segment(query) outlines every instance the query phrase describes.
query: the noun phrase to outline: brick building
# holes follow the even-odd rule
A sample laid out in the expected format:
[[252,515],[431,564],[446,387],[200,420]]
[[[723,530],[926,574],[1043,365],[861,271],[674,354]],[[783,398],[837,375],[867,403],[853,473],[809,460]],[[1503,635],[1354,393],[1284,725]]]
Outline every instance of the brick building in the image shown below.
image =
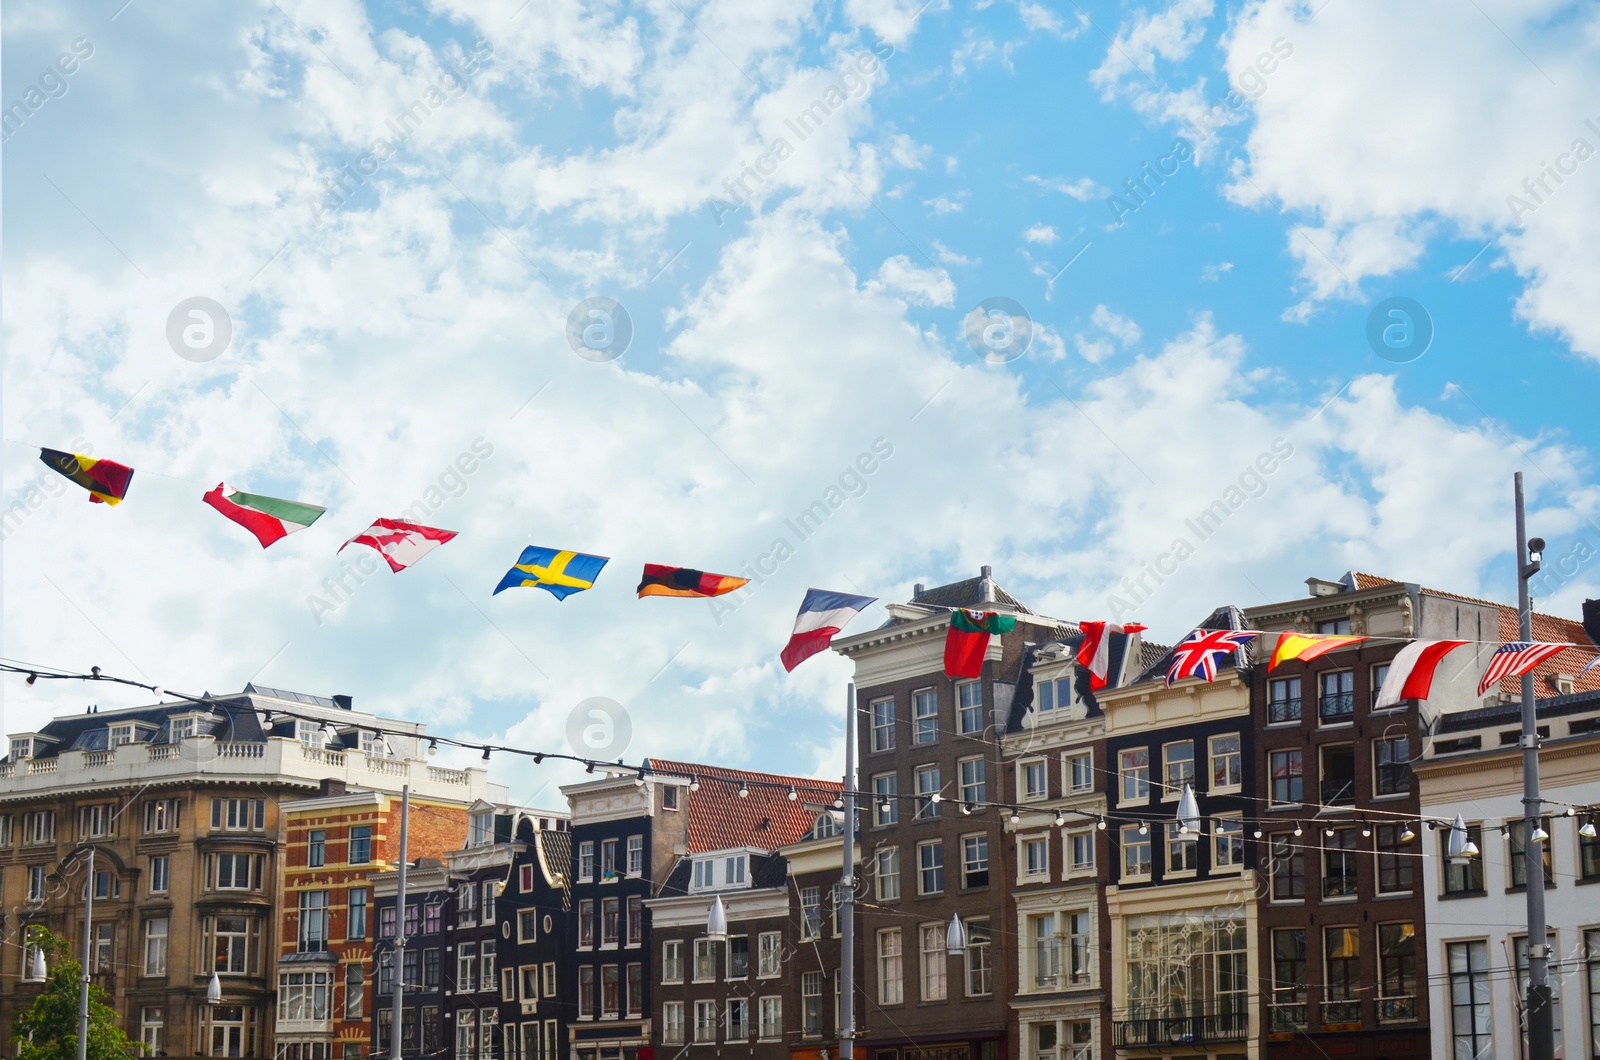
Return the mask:
[[401,1045],[404,1057],[433,1056],[446,1052],[445,1022],[443,1018],[445,991],[443,970],[447,956],[446,923],[453,914],[451,883],[442,859],[420,858],[408,863],[406,912],[403,922],[406,939],[399,977],[394,969],[395,940],[402,922],[398,911],[398,866],[371,876],[373,915],[376,925],[369,981],[374,995],[371,1006],[373,1054],[388,1055],[393,1015],[393,993],[398,980],[402,982]]
[[[504,1060],[562,1060],[566,1057],[569,1028],[576,1013],[575,982],[572,965],[574,919],[569,883],[572,861],[570,820],[562,814],[521,815],[516,822],[509,881],[499,900],[502,976],[499,1017],[503,1033],[515,1027],[515,1035],[506,1032]],[[509,985],[504,982],[508,971],[514,976]]]

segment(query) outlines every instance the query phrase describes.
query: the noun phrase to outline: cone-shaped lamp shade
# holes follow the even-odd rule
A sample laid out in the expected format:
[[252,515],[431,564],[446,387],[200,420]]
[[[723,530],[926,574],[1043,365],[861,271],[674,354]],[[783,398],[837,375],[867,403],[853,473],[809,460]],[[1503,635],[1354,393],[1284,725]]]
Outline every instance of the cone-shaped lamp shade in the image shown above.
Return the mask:
[[1468,836],[1466,826],[1463,818],[1459,813],[1455,818],[1446,841],[1446,856],[1452,858],[1460,858],[1465,856],[1465,847]]
[[952,953],[964,951],[968,945],[968,936],[967,931],[958,914],[953,916],[947,930],[947,950]]
[[713,900],[708,917],[707,928],[707,938],[712,941],[722,942],[727,940],[727,919],[725,907],[720,896],[716,895]]
[[1598,833],[1595,825],[1591,820],[1583,824],[1579,829],[1579,835],[1586,839],[1595,839]]
[[219,977],[217,973],[213,972],[207,987],[206,1004],[215,1006],[220,1005],[222,998],[222,991]]
[[1200,830],[1199,809],[1196,797],[1191,786],[1185,783],[1177,811],[1177,822],[1180,828],[1180,833],[1186,836],[1197,836]]
[[35,982],[43,982],[48,978],[48,974],[44,955],[42,947],[34,947],[29,969],[29,980]]

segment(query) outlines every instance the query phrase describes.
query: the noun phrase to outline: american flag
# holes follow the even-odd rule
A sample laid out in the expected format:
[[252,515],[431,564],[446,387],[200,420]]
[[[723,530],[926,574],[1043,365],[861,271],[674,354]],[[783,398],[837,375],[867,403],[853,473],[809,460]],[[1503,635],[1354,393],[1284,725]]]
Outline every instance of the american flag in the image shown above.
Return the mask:
[[1196,629],[1188,638],[1173,649],[1173,661],[1166,678],[1166,686],[1170,687],[1177,681],[1186,677],[1197,677],[1209,682],[1215,680],[1218,657],[1245,647],[1257,634],[1253,632]]
[[1494,653],[1478,687],[1477,694],[1481,697],[1491,687],[1507,676],[1520,676],[1530,671],[1540,663],[1554,656],[1571,645],[1551,643],[1515,641],[1505,643]]

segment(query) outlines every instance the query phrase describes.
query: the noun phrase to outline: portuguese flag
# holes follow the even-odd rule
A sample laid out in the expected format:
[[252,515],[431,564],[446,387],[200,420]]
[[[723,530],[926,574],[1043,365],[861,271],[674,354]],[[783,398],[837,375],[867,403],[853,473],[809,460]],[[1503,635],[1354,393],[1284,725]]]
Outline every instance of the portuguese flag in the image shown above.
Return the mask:
[[959,609],[952,612],[945,646],[944,669],[946,676],[954,678],[977,678],[981,676],[983,662],[991,634],[1011,632],[1015,627],[1016,619],[1011,616],[1002,616],[992,612],[978,612]]
[[309,527],[327,510],[323,507],[246,493],[221,484],[203,495],[203,500],[230,520],[242,526],[256,537],[264,549],[287,535]]

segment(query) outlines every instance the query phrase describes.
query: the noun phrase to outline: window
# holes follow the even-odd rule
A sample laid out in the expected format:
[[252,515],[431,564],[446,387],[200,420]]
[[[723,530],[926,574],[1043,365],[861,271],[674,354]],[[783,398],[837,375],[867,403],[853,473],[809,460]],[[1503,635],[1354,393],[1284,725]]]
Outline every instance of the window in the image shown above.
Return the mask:
[[1485,1060],[1493,1055],[1491,996],[1487,941],[1447,942],[1447,971],[1450,986],[1452,1054],[1456,1057]]
[[[1527,886],[1526,859],[1524,852],[1525,820],[1507,821],[1507,835],[1509,842],[1508,860],[1510,872],[1510,889]],[[1548,840],[1540,843],[1545,885],[1549,887],[1554,884],[1551,844]],[[1542,817],[1538,826],[1548,833],[1550,829],[1550,818]]]
[[1588,930],[1583,933],[1584,937],[1584,973],[1589,1001],[1588,1010],[1588,1018],[1590,1025],[1589,1035],[1592,1041],[1600,1043],[1600,930]]
[[727,1042],[743,1042],[749,1038],[748,1001],[743,998],[731,998],[726,1002],[725,1009],[727,1024]]
[[692,889],[697,890],[714,889],[716,885],[715,872],[715,861],[708,859],[703,859],[694,862],[692,866],[693,872],[693,878]]
[[959,682],[956,687],[958,703],[957,729],[960,734],[979,734],[984,730],[982,687],[979,681]]
[[620,1013],[620,1000],[618,966],[613,964],[601,966],[600,973],[600,1005],[602,1018],[616,1018]]
[[487,939],[481,942],[480,951],[480,961],[481,969],[479,979],[479,990],[492,991],[495,985],[496,971],[497,945],[496,941]]
[[350,829],[349,840],[348,862],[353,865],[370,863],[372,859],[372,826],[354,826]]
[[218,890],[246,890],[259,889],[261,884],[262,859],[260,855],[220,853],[214,856],[214,888]]
[[1244,842],[1242,821],[1238,818],[1214,818],[1212,823],[1213,831],[1212,869],[1218,870],[1242,868],[1244,864]]
[[554,962],[547,962],[542,967],[542,996],[546,998],[553,998],[557,996],[557,990],[556,967]]
[[477,948],[475,943],[459,943],[456,949],[457,966],[456,970],[455,989],[457,993],[473,992],[477,990]]
[[989,881],[989,848],[987,835],[977,834],[962,837],[962,859],[963,887],[968,889],[986,887]]
[[386,906],[378,909],[378,921],[379,937],[387,939],[395,937],[396,933],[397,918],[396,909],[392,906]]
[[944,868],[942,842],[935,840],[918,844],[919,894],[926,895],[942,893],[944,889]]
[[619,940],[619,927],[620,905],[619,899],[615,897],[608,897],[601,900],[601,936],[600,941],[602,947],[615,947]]
[[947,994],[947,968],[948,952],[946,946],[946,926],[942,924],[922,925],[919,931],[920,940],[921,984],[920,1001],[944,1001]]
[[1326,804],[1339,805],[1352,805],[1355,801],[1355,753],[1353,745],[1333,745],[1320,747],[1320,785],[1321,801]]
[[0,814],[0,848],[10,847],[13,842],[13,818],[11,814]]
[[46,894],[47,874],[47,866],[39,865],[28,866],[27,900],[31,902],[38,902],[43,900]]
[[1060,960],[1061,940],[1057,931],[1057,913],[1030,916],[1028,935],[1032,942],[1033,969],[1035,986],[1042,989],[1057,989],[1060,975]]
[[[823,973],[818,971],[809,971],[802,974],[802,1034],[806,1037],[820,1037],[822,1033],[822,998],[824,979]],[[880,998],[884,989],[880,982]]]
[[298,944],[301,952],[325,951],[328,938],[329,911],[327,891],[306,891],[300,893],[299,906]]
[[[969,803],[980,803],[987,800],[986,787],[986,761],[980,757],[961,759],[958,763],[961,793],[961,801]],[[1042,761],[1039,768],[1043,769]]]
[[783,955],[782,936],[780,932],[764,932],[758,936],[758,978],[768,978],[780,975]]
[[[1438,832],[1440,847],[1440,863],[1443,867],[1444,891],[1445,895],[1484,893],[1482,857],[1462,857],[1454,859],[1444,856],[1450,830],[1445,829]],[[1481,825],[1469,824],[1467,828],[1467,840],[1481,850],[1482,844]]]
[[901,893],[900,882],[900,867],[897,847],[882,847],[875,854],[875,870],[877,897],[879,901],[889,901],[899,899]]
[[918,796],[914,813],[914,820],[926,820],[940,817],[939,803],[934,798],[940,791],[941,786],[939,765],[935,764],[916,766],[914,773],[915,790]]
[[626,858],[626,871],[629,876],[638,877],[643,874],[644,866],[643,835],[635,835],[627,837]]
[[1278,833],[1271,838],[1271,858],[1272,900],[1277,901],[1299,900],[1305,898],[1305,878],[1304,849],[1297,839],[1286,833]]
[[600,880],[605,881],[614,880],[617,876],[617,858],[618,844],[616,839],[606,839],[601,842]]
[[1167,875],[1192,874],[1197,870],[1198,842],[1196,837],[1181,831],[1181,825],[1176,822],[1168,822],[1165,826],[1165,852],[1166,858],[1165,871]]
[[1038,682],[1036,700],[1037,708],[1041,714],[1069,711],[1073,703],[1073,684],[1070,676],[1057,679],[1043,679]]
[[1341,670],[1318,674],[1319,696],[1318,700],[1319,716],[1324,725],[1349,721],[1353,716],[1354,693],[1353,670]]
[[938,715],[936,690],[924,689],[913,692],[913,743],[917,745],[926,745],[936,743],[938,736]]
[[710,939],[695,939],[694,944],[694,960],[693,977],[695,982],[708,982],[715,981],[716,977],[715,944]]
[[594,1017],[594,976],[595,970],[593,966],[581,965],[578,971],[578,1014],[580,1019]]
[[888,928],[877,931],[877,960],[878,1002],[882,1005],[895,1005],[903,1003],[902,932],[900,928]]
[[[1579,870],[1581,879],[1590,879],[1600,875],[1600,831],[1593,837],[1584,836],[1583,828],[1600,830],[1600,813],[1579,814],[1578,828]],[[1595,1040],[1600,1043],[1600,1037]]]
[[1182,741],[1164,745],[1163,750],[1164,782],[1163,798],[1177,799],[1185,786],[1193,786],[1195,774],[1194,765],[1194,745],[1192,741]]
[[632,896],[627,899],[627,946],[637,946],[642,944],[643,915],[642,896]]
[[1337,829],[1332,836],[1325,836],[1323,850],[1323,876],[1322,893],[1324,898],[1343,897],[1354,897],[1358,894],[1357,879],[1357,832],[1353,829]]
[[668,940],[663,942],[662,949],[663,958],[662,965],[662,980],[663,984],[679,983],[683,982],[683,953],[681,940]]
[[1245,914],[1243,907],[1218,907],[1204,910],[1127,917],[1126,926],[1127,1009],[1131,1020],[1164,1019],[1176,1014],[1187,1014],[1193,999],[1205,998],[1208,1006],[1206,1011],[1221,1016],[1241,1016],[1247,1009],[1251,986],[1248,980]]
[[1370,701],[1375,704],[1381,692],[1382,683],[1386,680],[1390,667],[1389,662],[1372,665],[1370,672]]
[[1239,733],[1211,737],[1208,742],[1211,771],[1210,794],[1216,794],[1223,790],[1238,789],[1242,786],[1242,765],[1241,742]]
[[896,746],[895,733],[895,706],[893,698],[885,698],[872,701],[870,705],[871,728],[871,751],[876,752],[891,750]]
[[[1022,761],[1018,766],[1018,785],[1023,801],[1033,801],[1046,799],[1048,795],[1047,764],[1043,759]],[[964,791],[963,800],[968,799]]]
[[166,855],[152,856],[149,860],[150,893],[154,895],[167,893],[170,885],[170,858]]
[[217,916],[206,918],[206,925],[211,935],[212,970],[220,974],[247,975],[257,971],[260,942],[260,920],[241,916]]
[[1268,681],[1269,704],[1268,721],[1272,724],[1291,722],[1298,722],[1302,716],[1302,679],[1298,677],[1287,677]]
[[145,1006],[140,1009],[140,1039],[146,1047],[147,1055],[159,1056],[164,1054],[164,1008],[157,1006]]
[[352,963],[345,966],[344,1007],[344,1019],[349,1020],[361,1020],[364,1013],[364,975],[363,966],[358,963]]
[[967,921],[968,944],[964,956],[964,966],[966,993],[969,997],[986,996],[992,994],[993,988],[991,953],[991,931],[989,922],[985,919]]
[[105,837],[111,835],[115,808],[113,804],[99,804],[90,806],[81,807],[79,811],[79,835],[81,839]]
[[253,1043],[254,1034],[253,1013],[247,1015],[245,1007],[236,1005],[232,1006],[223,1005],[212,1009],[209,1016],[210,1030],[209,1055],[216,1057],[244,1057],[251,1051],[246,1045],[247,1031]]
[[593,899],[579,901],[579,916],[578,947],[583,948],[591,948],[594,944],[595,912],[595,904]]
[[1095,837],[1093,831],[1069,832],[1066,837],[1067,863],[1067,875],[1074,876],[1093,873],[1095,869]]
[[92,959],[92,968],[96,971],[110,971],[112,966],[114,937],[112,924],[94,924]]
[[1269,1031],[1280,1032],[1304,1029],[1307,1025],[1307,964],[1306,933],[1304,928],[1276,929],[1271,933],[1273,970],[1271,1013],[1269,1019]]
[[323,867],[326,862],[326,834],[324,830],[310,830],[308,838],[308,853],[307,866],[313,868]]
[[1277,804],[1297,804],[1303,801],[1303,765],[1302,750],[1298,749],[1270,751],[1269,762],[1272,780],[1272,803]]
[[1120,781],[1120,801],[1124,803],[1147,801],[1149,796],[1149,753],[1146,747],[1119,752],[1118,758],[1118,769]]
[[1048,837],[1023,837],[1019,841],[1020,852],[1019,861],[1024,882],[1049,879],[1049,860]]
[[442,931],[443,911],[443,902],[429,902],[424,905],[423,924],[422,933],[430,935],[438,934]]
[[641,1013],[644,993],[643,984],[643,965],[637,962],[626,965],[626,983],[625,1014],[631,1017],[638,1017]]
[[695,1001],[695,1033],[694,1040],[698,1043],[712,1043],[716,1042],[717,1022],[717,1006],[715,1001]]
[[[463,1009],[456,1012],[455,1060],[474,1060],[477,1053],[477,1047],[475,1010]],[[380,1010],[380,1016],[384,1014]]]
[[1404,849],[1405,845],[1400,838],[1405,829],[1404,825],[1392,824],[1375,825],[1377,893],[1410,893],[1413,889],[1414,857]]
[[144,806],[144,830],[147,834],[171,832],[177,830],[178,820],[178,800],[168,798],[147,801]]
[[162,976],[166,974],[167,966],[167,946],[169,923],[168,918],[153,918],[145,921],[144,925],[143,960],[143,974],[147,976]]
[[1351,633],[1351,622],[1348,617],[1316,621],[1315,632],[1320,635],[1347,635]]
[[749,975],[749,941],[748,936],[730,936],[727,942],[728,952],[727,958],[728,962],[727,978],[731,980],[738,979],[747,979]]
[[1376,796],[1400,795],[1410,791],[1411,777],[1408,737],[1402,735],[1397,737],[1381,738],[1374,742],[1374,787]]
[[1092,750],[1063,755],[1064,782],[1068,791],[1074,793],[1092,791],[1095,785]]
[[746,879],[747,855],[736,855],[724,859],[725,875],[725,883],[729,885],[743,885]]
[[1417,1017],[1416,999],[1417,985],[1414,924],[1409,923],[1381,924],[1378,929],[1379,967],[1378,1016],[1379,1022],[1398,1021],[1414,1021]]
[[1357,1024],[1361,1022],[1360,1001],[1362,990],[1360,979],[1360,933],[1357,927],[1329,927],[1324,930],[1325,952],[1324,972],[1326,979],[1325,995],[1322,1010],[1323,1026]]
[[213,798],[211,802],[211,829],[230,831],[262,831],[265,827],[265,799]]
[[765,1040],[779,1040],[783,1034],[782,1013],[782,998],[774,997],[760,997],[758,1015],[759,1022],[758,1033],[759,1038]]
[[22,841],[24,845],[41,845],[55,842],[55,812],[51,810],[28,812],[23,815],[23,837]]
[[896,773],[887,773],[874,776],[872,781],[874,794],[873,815],[873,824],[880,827],[897,824],[898,820],[898,782]]
[[590,841],[583,841],[579,846],[577,870],[579,881],[592,881],[594,874],[594,866],[595,856],[594,843]]
[[478,1021],[480,1025],[479,1040],[479,1060],[492,1060],[494,1043],[499,1017],[498,1011],[493,1008],[479,1010]]
[[1128,825],[1121,829],[1122,868],[1120,877],[1124,880],[1142,878],[1147,878],[1151,875],[1152,855],[1152,845],[1147,829],[1141,834],[1140,826]]
[[419,972],[421,951],[413,948],[408,948],[403,951],[402,968],[401,972],[403,986],[409,990],[421,989],[421,977]]
[[801,914],[801,940],[806,941],[820,938],[822,933],[821,888],[814,886],[802,888],[800,896]]
[[684,1003],[680,1001],[663,1002],[662,1013],[662,1019],[663,1027],[662,1032],[664,1044],[680,1045],[684,1043]]

